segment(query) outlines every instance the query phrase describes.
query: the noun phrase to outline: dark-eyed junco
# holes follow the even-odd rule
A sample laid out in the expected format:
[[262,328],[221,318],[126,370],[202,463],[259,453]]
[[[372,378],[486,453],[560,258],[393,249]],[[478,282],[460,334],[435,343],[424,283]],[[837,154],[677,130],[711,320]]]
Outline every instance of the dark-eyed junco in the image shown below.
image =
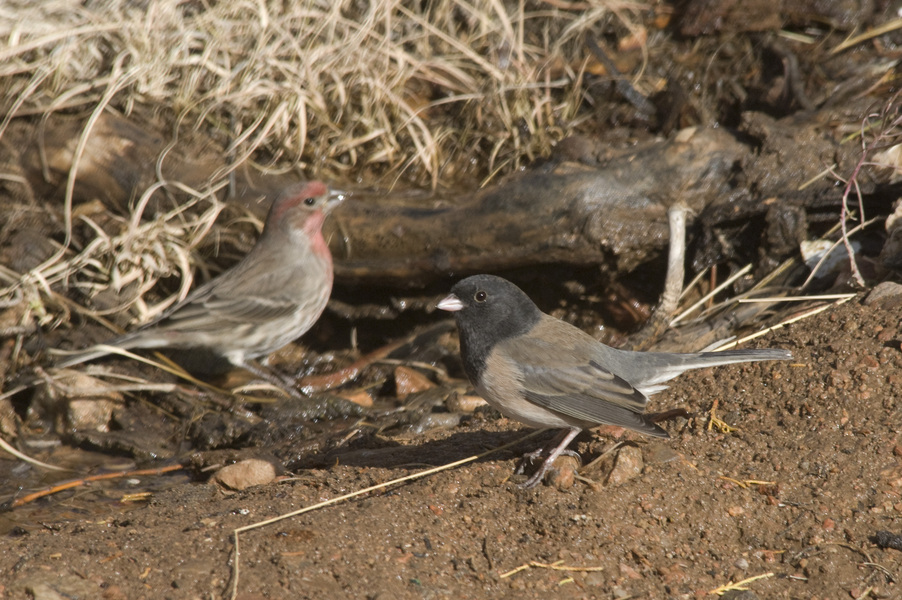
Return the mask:
[[616,425],[657,437],[669,437],[666,431],[643,415],[648,396],[667,388],[662,384],[687,370],[741,362],[791,359],[791,352],[777,349],[739,350],[685,354],[623,351],[604,345],[576,327],[543,313],[522,290],[507,280],[492,275],[476,275],[460,281],[438,305],[439,309],[454,312],[458,324],[462,358],[466,373],[478,392],[505,416],[538,428],[561,428],[569,431],[547,457],[539,469],[523,486],[528,488],[537,485],[556,459],[581,430],[605,424]]

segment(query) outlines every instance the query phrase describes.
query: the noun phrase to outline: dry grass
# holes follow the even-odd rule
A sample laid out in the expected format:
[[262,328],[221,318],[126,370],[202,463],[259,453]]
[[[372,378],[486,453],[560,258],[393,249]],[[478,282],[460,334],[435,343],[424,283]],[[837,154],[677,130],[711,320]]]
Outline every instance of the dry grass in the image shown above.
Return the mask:
[[[248,161],[265,171],[298,168],[310,175],[340,182],[359,180],[391,186],[399,180],[436,187],[467,181],[487,181],[545,153],[577,124],[588,57],[584,35],[612,19],[627,27],[640,6],[620,0],[600,0],[577,4],[499,0],[440,0],[431,3],[306,0],[297,1],[111,0],[7,0],[0,9],[0,142],[14,119],[37,123],[51,113],[90,116],[74,151],[80,157],[93,123],[104,110],[115,109],[139,123],[151,117],[169,122],[180,139],[196,131],[224,142],[228,149],[221,169],[202,190],[178,189],[178,182],[164,182],[169,193],[175,188],[195,208],[190,215],[179,210],[146,221],[142,203],[157,186],[134,192],[139,199],[128,218],[111,216],[101,226],[71,204],[78,158],[70,171],[64,213],[66,238],[54,256],[27,274],[3,270],[0,299],[5,307],[27,300],[28,316],[45,327],[68,320],[71,309],[102,321],[102,315],[128,311],[131,324],[148,321],[188,293],[198,256],[193,250],[222,210],[212,192],[224,185],[231,170]],[[90,299],[111,290],[116,301],[100,312],[81,307],[54,293],[62,287],[76,288]],[[162,278],[179,275],[182,287],[162,300],[145,300],[146,293]]]
[[[118,234],[112,236],[86,216],[82,220],[98,234],[85,248],[67,260],[53,263],[43,273],[50,283],[64,281],[90,298],[110,287],[117,292],[130,289],[123,303],[95,313],[105,315],[131,309],[139,323],[151,320],[188,294],[193,282],[192,264],[197,261],[191,252],[212,227],[223,206],[213,195],[190,200],[177,208],[146,221],[140,220],[142,203],[127,222],[123,222]],[[149,306],[144,299],[145,293],[155,287],[159,279],[177,275],[180,281],[179,290],[158,303]],[[207,207],[194,217],[188,210],[203,202]],[[142,200],[149,198],[149,193]]]
[[[74,310],[112,327],[102,317],[129,311],[132,322],[141,323],[150,320],[187,295],[194,282],[193,272],[203,262],[194,250],[208,234],[224,205],[212,194],[189,199],[177,208],[147,220],[142,219],[144,205],[152,190],[148,190],[129,219],[107,215],[112,221],[101,226],[89,215],[76,215],[77,221],[96,234],[78,252],[61,247],[52,257],[27,273],[18,273],[0,265],[0,307],[23,305],[27,307],[22,322],[34,321],[39,326],[54,326],[69,319],[69,312]],[[91,298],[103,293],[117,300],[102,310],[84,308],[56,293],[61,286],[80,291],[84,297]],[[146,293],[157,286],[159,280],[175,276],[180,281],[179,288],[160,300],[148,303]]]
[[389,184],[401,177],[435,186],[449,179],[512,171],[525,161],[543,153],[573,126],[582,97],[582,79],[586,58],[584,34],[612,16],[629,26],[630,12],[641,7],[621,0],[598,0],[584,4],[498,0],[440,0],[428,3],[306,0],[290,2],[238,0],[233,2],[104,0],[85,3],[69,0],[11,0],[0,7],[0,88],[4,96],[0,137],[11,119],[65,110],[98,111],[109,105],[129,114],[140,110],[160,113],[185,127],[217,132],[230,143],[229,158],[234,165],[247,158],[274,168],[293,164],[313,173],[349,178],[378,174]]

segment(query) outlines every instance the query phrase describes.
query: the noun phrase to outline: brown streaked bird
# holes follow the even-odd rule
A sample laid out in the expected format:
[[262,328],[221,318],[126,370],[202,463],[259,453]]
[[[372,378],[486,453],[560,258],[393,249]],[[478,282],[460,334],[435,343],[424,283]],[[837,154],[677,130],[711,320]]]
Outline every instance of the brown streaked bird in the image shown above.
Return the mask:
[[[332,257],[321,230],[326,215],[343,200],[343,194],[331,191],[322,181],[311,181],[291,186],[283,191],[270,207],[261,236],[248,254],[234,266],[192,292],[182,301],[157,318],[133,332],[111,340],[104,345],[128,349],[155,349],[162,348],[202,350],[273,382],[274,374],[250,362],[268,355],[296,339],[309,330],[322,314],[330,295],[333,279]],[[69,367],[110,354],[108,350],[94,347],[60,360],[55,367]]]
[[460,281],[438,305],[439,309],[454,312],[458,324],[462,359],[466,374],[480,395],[507,417],[537,428],[562,428],[562,440],[552,448],[537,472],[521,486],[527,488],[537,486],[556,459],[582,430],[606,424],[620,426],[652,436],[666,438],[668,433],[649,419],[644,413],[649,396],[667,388],[663,384],[688,370],[742,362],[791,359],[791,352],[777,349],[750,349],[686,354],[624,351],[604,345],[576,327],[542,312],[523,291],[511,282],[492,275],[476,275]]

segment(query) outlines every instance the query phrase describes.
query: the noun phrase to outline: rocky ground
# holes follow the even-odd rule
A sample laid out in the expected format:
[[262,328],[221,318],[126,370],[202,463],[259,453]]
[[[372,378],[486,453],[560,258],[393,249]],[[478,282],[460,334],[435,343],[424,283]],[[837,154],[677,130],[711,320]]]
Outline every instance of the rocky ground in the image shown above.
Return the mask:
[[[653,409],[685,406],[693,415],[666,425],[674,439],[663,442],[624,436],[625,446],[572,479],[526,491],[515,486],[517,455],[538,443],[535,439],[468,464],[281,521],[240,535],[238,598],[419,598],[454,597],[703,598],[725,585],[753,578],[746,592],[728,592],[734,598],[895,598],[902,559],[901,551],[875,544],[877,532],[902,533],[902,420],[897,407],[902,385],[902,334],[898,301],[875,307],[855,300],[762,337],[759,344],[793,350],[794,361],[730,366],[686,374],[653,400]],[[137,479],[126,485],[133,492],[157,489],[146,502],[122,503],[122,488],[96,484],[73,495],[23,507],[4,516],[7,533],[0,549],[0,598],[221,598],[230,595],[235,559],[233,529],[437,465],[449,463],[519,439],[527,430],[509,420],[477,416],[454,427],[424,433],[365,437],[334,457],[327,468],[304,469],[283,480],[236,493],[183,474]],[[582,435],[575,445],[587,463],[612,446],[612,436]],[[719,401],[717,416],[736,430],[728,433],[707,428],[710,408]],[[11,483],[23,476],[19,464],[2,460],[3,479]]]
[[[168,144],[172,123],[162,123],[159,135],[91,137],[99,161],[70,162],[81,121],[54,130],[53,121],[80,106],[50,83],[33,96],[46,99],[53,115],[27,107],[0,133],[6,153],[0,185],[0,328],[0,439],[39,460],[90,475],[121,471],[128,476],[92,481],[28,502],[28,494],[74,476],[46,471],[0,452],[0,598],[198,599],[330,598],[714,598],[860,599],[902,597],[897,582],[902,570],[902,422],[897,405],[902,387],[902,293],[871,303],[867,292],[743,345],[791,349],[795,360],[723,367],[687,373],[651,401],[650,411],[684,408],[689,415],[665,422],[671,440],[651,440],[619,431],[584,432],[573,444],[585,464],[577,473],[565,459],[556,477],[532,490],[519,489],[518,459],[554,434],[523,440],[530,430],[489,410],[472,408],[450,325],[425,334],[423,349],[386,357],[338,390],[345,399],[317,397],[313,407],[248,400],[166,376],[161,371],[118,357],[79,367],[78,380],[95,391],[100,380],[130,388],[75,404],[71,392],[48,393],[53,349],[76,348],[108,338],[112,326],[135,327],[134,315],[113,311],[130,285],[157,302],[178,290],[182,266],[203,281],[244,254],[252,243],[246,214],[230,205],[202,246],[157,279],[136,280],[91,256],[75,271],[26,276],[66,245],[89,248],[97,236],[115,237],[133,216],[122,208],[158,178],[156,154]],[[703,272],[701,287],[712,286],[751,261],[755,282],[840,222],[843,185],[854,177],[847,226],[876,219],[854,238],[866,287],[897,280],[902,258],[900,214],[898,68],[902,35],[892,2],[690,1],[633,6],[626,22],[613,18],[593,34],[618,64],[583,46],[549,73],[578,77],[574,135],[535,159],[521,179],[546,196],[582,197],[582,189],[550,193],[527,177],[573,163],[581,169],[610,167],[610,153],[650,141],[680,170],[689,154],[674,140],[727,138],[742,151],[703,159],[691,185],[654,167],[636,169],[665,180],[642,190],[661,218],[655,223],[619,193],[639,253],[629,258],[607,248],[607,262],[569,256],[579,233],[619,229],[609,208],[598,219],[562,221],[559,209],[539,216],[535,262],[472,262],[523,248],[523,233],[507,229],[487,240],[446,227],[463,247],[456,267],[443,246],[412,257],[419,274],[387,267],[359,275],[335,249],[337,271],[330,312],[301,341],[276,355],[274,363],[297,372],[329,373],[431,324],[435,297],[468,268],[521,276],[541,307],[599,336],[640,327],[657,301],[663,280],[664,206],[708,193],[721,204],[692,216],[686,279]],[[219,466],[249,457],[274,470],[264,483],[235,491],[211,477]],[[459,135],[474,152],[447,190],[485,180],[496,146]],[[133,134],[168,113],[151,100],[148,106],[114,105],[103,115]],[[418,408],[398,394],[399,366],[439,391],[420,390]],[[347,388],[377,392],[352,398],[406,408],[385,418],[348,403]],[[63,197],[67,179],[77,171],[74,239],[66,237]],[[365,189],[378,170],[361,154],[357,172],[342,162],[336,173]],[[501,448],[475,460],[328,504],[319,503]],[[581,18],[584,3],[547,1],[528,4],[538,15],[564,10],[568,19]],[[174,218],[157,232],[164,241],[206,229]],[[853,280],[835,272],[816,283],[819,291],[849,291]],[[172,160],[186,171],[167,178],[207,185],[192,160]],[[376,246],[390,246],[405,230],[388,217]],[[611,167],[634,192],[633,157]],[[237,551],[234,530],[306,508],[311,510],[241,533]],[[685,329],[668,342],[700,345],[704,332]],[[11,97],[47,78],[37,58],[32,81],[23,78]],[[228,162],[222,149],[203,155],[212,174]],[[375,227],[359,195],[356,232]],[[800,270],[768,284],[782,291],[801,282]],[[443,106],[444,91],[433,81],[422,97]],[[459,213],[480,227],[491,221],[463,205]],[[523,131],[501,130],[497,138],[525,144]],[[432,115],[458,125],[455,104]],[[493,189],[460,192],[477,206]],[[754,283],[751,274],[726,294],[740,293]],[[447,213],[447,198],[422,205]],[[413,290],[417,276],[433,288]]]

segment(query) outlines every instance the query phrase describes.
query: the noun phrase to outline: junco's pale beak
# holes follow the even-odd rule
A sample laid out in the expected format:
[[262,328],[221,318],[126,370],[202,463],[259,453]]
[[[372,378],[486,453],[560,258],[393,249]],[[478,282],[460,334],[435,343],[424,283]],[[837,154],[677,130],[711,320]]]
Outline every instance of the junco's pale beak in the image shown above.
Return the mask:
[[465,306],[458,297],[453,294],[450,294],[438,303],[436,306],[439,309],[451,312],[461,311]]

